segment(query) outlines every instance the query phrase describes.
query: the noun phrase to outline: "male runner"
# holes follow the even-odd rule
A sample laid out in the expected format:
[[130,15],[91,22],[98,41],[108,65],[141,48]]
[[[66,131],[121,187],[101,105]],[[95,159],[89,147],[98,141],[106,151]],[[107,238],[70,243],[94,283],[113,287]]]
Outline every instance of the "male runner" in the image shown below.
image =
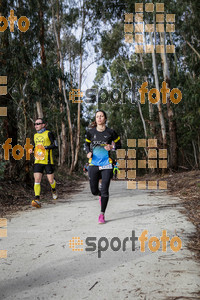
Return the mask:
[[[52,132],[45,129],[45,125],[46,127],[46,123],[43,118],[38,118],[35,122],[35,128],[37,132],[34,136],[34,144],[33,142],[35,155],[34,172],[34,186],[35,198],[32,202],[32,206],[39,208],[41,207],[40,199],[41,185],[41,181],[44,169],[46,171],[47,177],[52,189],[52,195],[54,200],[58,199],[57,198],[56,187],[56,182],[54,178],[53,158],[52,153],[52,149],[57,148],[57,143]],[[29,151],[32,152],[32,150]]]

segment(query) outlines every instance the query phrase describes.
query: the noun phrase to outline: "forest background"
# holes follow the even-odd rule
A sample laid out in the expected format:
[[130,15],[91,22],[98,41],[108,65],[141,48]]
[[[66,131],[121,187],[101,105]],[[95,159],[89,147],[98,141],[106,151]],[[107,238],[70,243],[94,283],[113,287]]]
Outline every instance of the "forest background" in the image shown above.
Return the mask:
[[[152,138],[158,140],[158,148],[168,149],[168,172],[174,172],[200,170],[200,132],[199,128],[200,108],[199,90],[200,86],[200,29],[199,25],[200,15],[200,4],[198,0],[189,1],[185,0],[155,1],[115,1],[83,0],[77,1],[55,0],[48,1],[42,0],[15,1],[11,0],[0,0],[0,15],[8,19],[12,8],[16,17],[26,16],[30,22],[30,28],[25,32],[20,32],[15,21],[14,32],[11,32],[9,26],[4,32],[0,32],[0,59],[1,71],[0,76],[7,76],[7,83],[8,93],[0,96],[1,107],[7,107],[7,117],[0,116],[0,142],[1,146],[0,177],[2,184],[2,191],[6,182],[19,182],[32,189],[33,180],[32,169],[34,159],[26,160],[25,156],[20,160],[15,160],[10,153],[10,159],[6,162],[2,146],[8,138],[12,138],[12,147],[18,144],[24,146],[28,137],[32,139],[35,132],[34,121],[37,117],[45,117],[48,122],[48,129],[54,132],[58,143],[58,150],[54,152],[56,172],[64,178],[68,178],[74,174],[82,174],[83,166],[87,160],[84,145],[85,134],[88,124],[94,119],[95,111],[100,108],[105,110],[108,115],[108,126],[114,129],[120,135],[123,148],[127,148],[127,139],[144,139]],[[175,32],[169,33],[152,32],[145,35],[144,43],[156,45],[175,45],[175,53],[135,53],[135,43],[125,43],[124,21],[126,13],[133,13],[133,23],[135,19],[135,3],[143,3],[145,24],[156,24],[156,9],[151,13],[145,12],[145,3],[153,3],[155,8],[157,3],[164,3],[165,14],[175,14]],[[89,71],[94,73],[94,81],[90,88],[105,89],[110,93],[114,89],[121,90],[130,89],[123,101],[115,101],[119,95],[114,92],[112,100],[105,101],[105,93],[98,97],[93,97],[94,102],[88,103],[83,96],[83,103],[74,103],[69,99],[69,94],[72,89],[83,90],[89,77]],[[167,87],[171,90],[178,87],[182,94],[182,100],[177,104],[172,103],[168,95],[166,104],[159,103],[153,104],[146,99],[145,104],[141,104],[138,90],[144,81],[148,82],[148,90],[155,87],[160,91],[163,81],[167,82]],[[158,169],[153,172],[162,172]]]

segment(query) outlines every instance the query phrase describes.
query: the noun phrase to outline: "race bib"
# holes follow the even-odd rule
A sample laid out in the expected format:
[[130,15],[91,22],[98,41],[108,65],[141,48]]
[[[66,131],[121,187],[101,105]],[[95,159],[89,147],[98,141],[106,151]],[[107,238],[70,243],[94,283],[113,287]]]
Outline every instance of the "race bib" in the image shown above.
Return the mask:
[[43,145],[39,144],[35,147],[34,155],[36,160],[44,160],[45,158],[46,150]]
[[112,166],[112,164],[109,164],[104,166],[99,166],[99,170],[110,169],[114,168]]

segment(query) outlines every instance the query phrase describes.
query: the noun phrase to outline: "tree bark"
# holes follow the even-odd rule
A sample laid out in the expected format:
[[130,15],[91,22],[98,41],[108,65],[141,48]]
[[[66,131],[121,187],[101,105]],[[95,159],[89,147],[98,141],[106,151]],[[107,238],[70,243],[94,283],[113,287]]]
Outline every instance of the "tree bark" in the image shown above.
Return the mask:
[[200,60],[200,55],[196,49],[191,45],[189,41],[185,40],[185,41],[194,52],[194,54],[195,52],[198,57]]
[[[44,43],[44,33],[45,35],[44,26],[43,14],[42,5],[41,1],[39,1],[39,23],[40,29],[39,33],[40,51],[41,62],[43,69],[46,65],[46,59]],[[37,112],[38,118],[42,118],[44,117],[42,107],[41,101],[36,101]],[[42,99],[44,96],[44,88],[42,88]]]
[[59,156],[58,159],[58,166],[62,165],[61,164],[61,145],[59,133],[58,124],[57,118],[56,120],[56,130],[58,145]]
[[42,106],[40,101],[38,101],[36,102],[37,114],[38,118],[43,118],[43,113]]
[[[59,97],[60,99],[60,103],[61,121],[61,144],[59,148],[59,151],[61,151],[61,153],[59,153],[60,159],[60,163],[61,167],[65,162],[66,158],[66,129],[65,124],[63,118],[64,108],[61,97]],[[59,0],[57,0],[57,32],[59,45],[61,45],[60,38],[60,28],[61,30],[60,21],[60,13]],[[63,66],[60,65],[60,57],[58,47],[57,49],[57,56],[58,66],[59,70],[61,68],[63,73]],[[61,96],[62,90],[62,85],[61,78],[58,78],[59,92]]]
[[42,5],[40,1],[39,17],[39,21],[40,27],[39,36],[40,48],[41,46],[40,54],[41,58],[42,66],[45,66],[46,64],[46,59],[44,43],[44,36],[45,32],[44,27],[44,23]]
[[[167,146],[166,129],[164,117],[162,111],[161,102],[160,100],[157,104],[158,110],[159,120],[161,128],[162,139],[163,147],[164,148],[165,148],[166,150]],[[155,51],[153,51],[152,54],[153,67],[155,82],[156,88],[159,92],[160,91],[159,86],[158,76],[157,72],[157,68],[155,55]],[[152,46],[153,44],[152,33],[150,33],[150,38]]]
[[[155,137],[155,122],[153,120],[153,115],[154,109],[153,105],[149,100],[148,102],[149,113],[150,125],[150,132],[153,137]],[[143,56],[140,52],[140,58],[143,70],[145,70],[145,69],[144,63]],[[146,35],[144,35],[144,39],[145,45],[144,45],[146,48]],[[144,76],[145,82],[149,81],[147,80],[147,76]]]
[[[80,60],[79,77],[79,87],[78,87],[80,92],[81,92],[82,78],[82,70],[83,50],[83,37],[85,26],[85,18],[86,14],[84,5],[84,1],[83,0],[82,15],[82,28],[80,42]],[[74,162],[73,169],[74,170],[77,164],[78,160],[78,156],[80,148],[80,123],[81,105],[81,100],[79,96],[77,116],[77,127],[76,144],[75,158]]]
[[[62,86],[62,90],[64,98],[64,100],[66,104],[67,111],[67,115],[69,130],[70,139],[71,151],[71,156],[72,158],[70,170],[70,174],[72,173],[74,162],[74,150],[73,139],[73,135],[71,119],[69,104],[67,98],[66,93],[65,84],[63,80],[61,80]],[[59,53],[60,59],[61,71],[64,72],[64,66],[63,59],[61,51],[61,46],[59,41],[57,32],[56,27],[55,21],[54,10],[53,5],[54,5],[53,1],[51,1],[52,5],[52,16],[54,33],[56,38],[57,48]]]
[[[177,142],[176,123],[175,119],[174,118],[174,113],[173,109],[171,105],[170,95],[168,92],[167,97],[167,111],[169,126],[169,133],[170,143],[169,147],[170,153],[169,158],[169,167],[173,169],[177,169],[178,165],[178,155],[177,148],[178,150]],[[161,56],[163,68],[163,76],[168,88],[170,89],[170,76],[166,54],[165,39],[162,33],[160,35],[161,44],[164,45],[164,53],[161,53]]]
[[198,168],[198,164],[197,155],[195,144],[194,140],[192,140],[192,144],[194,153],[195,163],[195,168]]

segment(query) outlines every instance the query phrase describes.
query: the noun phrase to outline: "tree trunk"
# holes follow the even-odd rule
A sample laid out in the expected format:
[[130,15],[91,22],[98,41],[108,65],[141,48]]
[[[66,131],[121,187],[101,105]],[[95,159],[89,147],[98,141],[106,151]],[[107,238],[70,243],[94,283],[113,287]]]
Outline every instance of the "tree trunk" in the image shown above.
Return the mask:
[[[82,63],[83,55],[82,51],[83,47],[83,37],[85,26],[85,10],[84,3],[83,1],[82,14],[82,29],[80,41],[80,60],[79,77],[79,87],[78,87],[80,92],[81,92],[82,78]],[[79,97],[78,105],[77,118],[77,127],[76,144],[75,158],[74,162],[73,169],[74,170],[77,164],[78,160],[78,156],[80,148],[80,123],[81,105],[81,98]]]
[[[160,122],[162,138],[163,148],[167,149],[167,144],[166,131],[165,122],[162,111],[161,102],[160,100],[157,104],[159,117],[159,122]],[[160,91],[159,86],[159,84],[157,70],[156,62],[155,51],[153,51],[152,54],[153,67],[155,82],[156,88],[159,92]],[[152,33],[150,33],[150,38],[152,46],[153,44]]]
[[[154,136],[155,138],[155,122],[153,120],[153,113],[154,109],[153,105],[149,100],[148,103],[149,112],[150,128],[150,132],[153,138]],[[140,52],[140,58],[143,70],[145,70],[144,62],[143,57],[143,56]],[[146,48],[146,35],[144,35],[144,39],[145,45],[144,45]],[[147,77],[148,76],[144,76],[145,82],[148,82]]]
[[58,124],[57,118],[56,120],[56,130],[58,145],[59,156],[58,159],[58,166],[62,165],[61,164],[61,145],[59,133]]
[[[59,153],[60,158],[60,162],[61,166],[65,163],[66,157],[66,131],[65,124],[63,118],[64,108],[61,97],[59,97],[60,99],[60,103],[61,121],[61,144],[59,150],[60,148],[61,153]],[[57,32],[59,45],[61,44],[60,39],[60,28],[61,28],[60,24],[60,20],[59,16],[60,16],[59,12],[60,12],[59,4],[59,0],[57,0]],[[57,56],[58,66],[59,70],[61,68],[63,73],[63,66],[60,65],[60,59],[59,50],[57,47]],[[59,92],[61,96],[62,90],[62,85],[61,78],[58,78]]]
[[198,164],[197,155],[195,144],[194,140],[192,140],[192,144],[194,153],[195,163],[195,168],[198,168]]
[[196,52],[196,54],[200,60],[200,55],[196,49],[191,45],[189,41],[185,40],[186,42],[189,46],[194,52],[195,54]]
[[46,64],[46,59],[44,43],[44,33],[45,35],[44,27],[44,23],[43,14],[42,5],[40,1],[39,19],[40,28],[39,37],[40,46],[41,50],[40,49],[40,54],[42,65],[43,66],[47,65]]
[[200,137],[198,134],[198,148],[197,146],[198,152],[198,168],[200,168]]
[[[44,35],[45,33],[44,28],[44,24],[43,15],[42,4],[40,0],[39,3],[39,7],[40,5],[39,12],[39,23],[40,29],[39,34],[40,50],[40,54],[42,67],[45,67],[46,63],[46,59],[44,43]],[[38,118],[42,118],[44,117],[42,107],[41,101],[36,101],[37,112]],[[42,99],[44,96],[44,90],[42,87]]]
[[[61,80],[62,86],[62,90],[64,98],[64,100],[66,104],[67,111],[67,115],[69,130],[70,139],[71,151],[71,155],[72,159],[71,163],[70,174],[72,173],[74,162],[74,150],[73,139],[73,135],[71,119],[69,104],[67,99],[65,87],[65,84],[63,80]],[[52,16],[54,32],[56,38],[57,48],[59,53],[60,59],[61,69],[62,73],[64,70],[64,66],[63,59],[61,51],[61,46],[59,41],[57,32],[56,27],[54,14],[53,1],[51,1],[52,5]]]
[[[167,97],[167,110],[169,126],[169,132],[170,144],[169,148],[170,152],[169,166],[170,168],[177,169],[178,165],[177,139],[176,128],[176,122],[174,119],[174,113],[171,104],[170,95],[168,92]],[[164,45],[164,53],[161,53],[161,56],[163,68],[163,76],[168,88],[170,89],[170,77],[167,59],[165,45],[165,39],[162,33],[160,35],[161,44]]]
[[43,113],[42,106],[40,101],[37,101],[36,104],[37,110],[37,114],[38,118],[43,118]]

